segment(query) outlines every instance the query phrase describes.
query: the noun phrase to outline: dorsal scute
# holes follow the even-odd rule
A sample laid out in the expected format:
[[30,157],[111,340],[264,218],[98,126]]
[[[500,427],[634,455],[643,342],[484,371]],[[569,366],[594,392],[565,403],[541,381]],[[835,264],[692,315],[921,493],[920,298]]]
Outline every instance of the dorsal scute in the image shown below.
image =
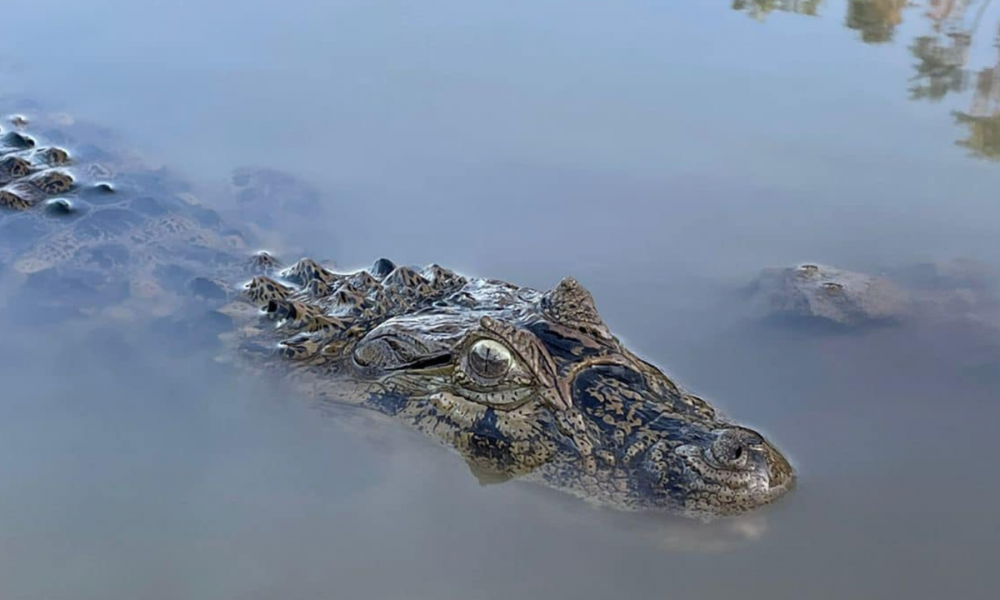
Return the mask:
[[431,264],[421,270],[421,274],[435,290],[441,290],[462,285],[467,282],[466,278],[448,269],[446,269],[436,264]]
[[264,308],[265,312],[272,318],[284,321],[287,326],[296,329],[304,329],[309,330],[322,328],[322,320],[325,316],[319,307],[302,301],[283,299],[271,299]]
[[347,276],[345,283],[350,286],[355,290],[363,293],[367,293],[382,288],[382,285],[378,279],[373,276],[367,271],[362,270]]
[[28,179],[27,183],[35,188],[45,195],[54,195],[67,193],[73,188],[74,180],[70,174],[57,170],[49,170],[34,176]]
[[35,151],[32,157],[37,159],[43,164],[50,166],[64,166],[72,164],[73,161],[69,153],[64,149],[54,146],[50,146]]
[[611,334],[599,315],[592,296],[589,291],[585,288],[573,277],[566,277],[554,289],[544,294],[540,302],[542,311],[547,317],[560,324],[600,338],[611,339]]
[[328,284],[333,282],[338,278],[333,272],[328,270],[311,258],[302,258],[292,266],[283,272],[282,276],[290,281],[300,285],[306,285],[313,280],[318,280]]
[[18,211],[24,211],[29,209],[35,205],[31,198],[24,195],[17,190],[9,189],[0,189],[0,208]]
[[430,288],[430,282],[414,269],[410,267],[401,266],[395,268],[390,274],[386,276],[382,283],[386,289],[398,293],[403,293],[407,295],[418,295],[427,292]]
[[0,137],[0,186],[4,186],[0,193],[0,209],[26,211],[38,205],[47,198],[71,191],[74,185],[74,178],[67,172],[52,167],[63,166],[67,162],[57,163],[45,159],[67,154],[63,150],[49,147],[37,148],[34,139],[17,132],[10,132]]
[[396,267],[395,263],[386,258],[380,258],[374,262],[372,266],[367,270],[370,274],[381,281],[393,271]]
[[[9,181],[4,190],[8,195],[7,200],[3,202],[3,206],[17,210],[25,210],[39,204],[48,197],[69,192],[72,188],[74,183],[72,176],[65,172],[54,170],[49,170],[33,175],[27,174],[13,176],[13,181]],[[14,200],[14,196],[20,200]],[[16,164],[13,168],[17,170]]]
[[251,302],[259,307],[263,307],[273,300],[285,300],[293,293],[293,289],[270,278],[265,276],[255,276],[250,282],[245,285],[245,292],[248,298]]
[[332,291],[330,285],[331,284],[315,279],[308,283],[304,289],[306,295],[315,300],[321,299],[330,295],[331,291]]
[[32,169],[31,163],[19,156],[15,155],[11,155],[3,158],[0,162],[0,179],[7,180],[24,177],[31,173]]
[[347,285],[342,285],[331,294],[330,298],[332,302],[340,308],[354,308],[360,306],[364,303],[364,296],[358,291]]
[[[435,264],[419,270],[411,267],[393,265],[388,261],[379,261],[374,268],[351,273],[335,273],[322,268],[315,260],[304,258],[274,279],[263,276],[255,277],[247,287],[250,298],[277,327],[255,329],[258,333],[280,347],[279,354],[291,359],[300,360],[316,356],[335,356],[389,319],[420,309],[454,293],[468,282],[465,278]],[[387,273],[381,272],[390,265],[393,269]]]
[[254,275],[269,275],[278,273],[282,267],[280,260],[270,253],[262,250],[251,255],[247,265],[247,270]]
[[0,153],[4,154],[34,148],[36,145],[35,139],[26,134],[16,131],[11,131],[4,134],[0,135]]

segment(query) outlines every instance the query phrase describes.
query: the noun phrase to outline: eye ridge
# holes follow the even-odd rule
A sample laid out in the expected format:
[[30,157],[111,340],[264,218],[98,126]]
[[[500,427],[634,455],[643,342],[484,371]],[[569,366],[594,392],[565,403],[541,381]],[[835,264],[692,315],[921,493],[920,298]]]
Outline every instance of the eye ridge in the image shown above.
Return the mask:
[[369,340],[365,340],[352,351],[355,362],[364,367],[400,368],[414,364],[412,363],[439,358],[430,356],[427,346],[416,337],[401,334],[383,335]]

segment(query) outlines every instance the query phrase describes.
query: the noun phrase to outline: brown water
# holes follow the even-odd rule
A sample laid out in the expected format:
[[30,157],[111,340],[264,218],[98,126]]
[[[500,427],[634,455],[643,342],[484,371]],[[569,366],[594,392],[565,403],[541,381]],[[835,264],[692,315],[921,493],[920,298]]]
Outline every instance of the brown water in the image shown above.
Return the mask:
[[351,268],[383,255],[418,264],[428,262],[544,288],[572,273],[592,290],[605,319],[630,345],[739,419],[768,432],[793,457],[801,473],[801,486],[784,501],[745,520],[708,524],[595,512],[526,485],[479,486],[457,457],[389,426],[364,427],[232,375],[202,356],[165,356],[158,343],[124,353],[5,319],[0,327],[0,598],[9,599],[624,598],[993,598],[1000,541],[996,456],[1000,455],[1000,332],[971,322],[920,323],[847,335],[771,327],[752,320],[735,291],[763,267],[815,260],[864,271],[966,255],[1000,269],[1000,223],[993,129],[1000,93],[993,84],[1000,5],[978,2],[903,3],[896,0],[790,2],[665,1],[399,2],[40,0],[5,12],[0,45],[1,87],[117,129],[152,161],[169,165],[196,185],[205,204],[225,207],[227,174],[238,165],[266,163],[320,189],[322,210],[308,219],[282,218],[284,242]]

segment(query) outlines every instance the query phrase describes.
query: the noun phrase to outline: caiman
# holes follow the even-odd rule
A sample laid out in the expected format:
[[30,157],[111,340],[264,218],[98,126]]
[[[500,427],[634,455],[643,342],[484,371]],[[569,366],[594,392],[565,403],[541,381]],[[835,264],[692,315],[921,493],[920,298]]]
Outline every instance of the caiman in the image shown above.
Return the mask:
[[601,319],[591,295],[576,279],[566,278],[545,292],[497,280],[464,276],[437,265],[415,268],[379,259],[369,269],[341,274],[309,258],[286,265],[267,252],[252,252],[247,237],[194,199],[177,179],[113,148],[115,142],[102,130],[38,112],[7,119],[0,134],[0,252],[5,304],[15,308],[31,303],[25,314],[44,314],[46,319],[102,320],[135,330],[151,323],[211,332],[211,341],[251,373],[271,377],[306,396],[386,414],[457,451],[481,478],[498,481],[518,478],[561,490],[595,505],[630,511],[661,511],[702,518],[740,514],[774,501],[793,486],[795,475],[784,455],[758,432],[724,418],[707,401],[681,388],[661,370],[628,350]]
[[801,264],[789,267],[764,269],[747,290],[755,312],[768,319],[794,323],[823,323],[843,331],[864,329],[868,327],[916,321],[928,322],[966,319],[990,327],[996,326],[1000,312],[1000,275],[988,265],[971,259],[956,258],[945,262],[925,263],[885,269],[877,275],[813,263]]

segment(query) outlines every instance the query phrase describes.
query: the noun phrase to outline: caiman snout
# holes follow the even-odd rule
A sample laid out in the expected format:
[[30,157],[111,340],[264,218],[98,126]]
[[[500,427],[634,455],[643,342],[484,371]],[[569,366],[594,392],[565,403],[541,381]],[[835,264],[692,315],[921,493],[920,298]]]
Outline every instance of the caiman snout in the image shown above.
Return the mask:
[[758,433],[750,429],[741,427],[720,430],[716,432],[716,438],[703,451],[704,458],[720,469],[737,471],[748,470],[755,471],[767,479],[768,488],[778,488],[786,485],[793,477],[793,471],[786,458],[770,444]]
[[678,499],[691,512],[707,511],[735,514],[750,510],[771,502],[793,487],[795,479],[794,471],[787,459],[758,432],[742,427],[728,427],[715,430],[701,442],[689,443],[677,446],[672,453],[681,476],[678,489],[682,490]]

